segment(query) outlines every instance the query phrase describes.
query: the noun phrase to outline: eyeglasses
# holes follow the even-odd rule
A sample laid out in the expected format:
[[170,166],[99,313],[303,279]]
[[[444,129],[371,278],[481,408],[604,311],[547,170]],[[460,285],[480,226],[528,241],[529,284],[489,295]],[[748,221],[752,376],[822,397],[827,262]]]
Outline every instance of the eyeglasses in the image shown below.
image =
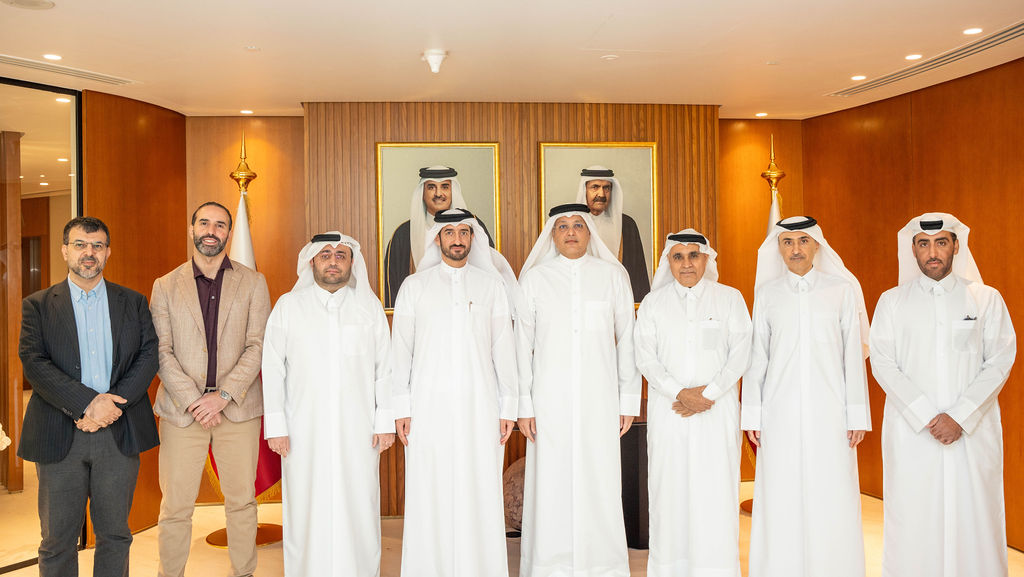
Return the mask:
[[580,232],[587,226],[583,223],[576,222],[578,223],[566,224],[560,224],[555,227],[557,231],[562,232],[567,232],[571,227],[575,232]]
[[92,248],[94,252],[101,252],[108,246],[107,243],[101,242],[96,242],[90,243],[82,241],[75,241],[67,244],[77,251],[84,251],[88,246]]

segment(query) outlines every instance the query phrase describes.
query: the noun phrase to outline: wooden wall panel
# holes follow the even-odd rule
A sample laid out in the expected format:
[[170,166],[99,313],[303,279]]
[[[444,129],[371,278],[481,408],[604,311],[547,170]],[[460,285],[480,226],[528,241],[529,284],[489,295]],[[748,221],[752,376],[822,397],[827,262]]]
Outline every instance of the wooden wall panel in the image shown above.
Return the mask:
[[[716,106],[555,103],[305,103],[306,235],[336,228],[360,240],[369,266],[377,262],[375,145],[379,142],[499,142],[500,152],[502,251],[515,270],[519,270],[539,232],[539,142],[586,142],[637,141],[658,142],[659,231],[665,233],[692,225],[714,239],[717,233],[718,123]],[[402,451],[392,449],[381,458],[382,514],[401,515]],[[526,453],[521,435],[514,435],[506,456],[507,464]],[[664,242],[658,238],[658,251]]]
[[[184,262],[186,256],[181,240],[186,216],[185,157],[185,116],[154,105],[121,97],[85,90],[82,96],[84,199],[83,215],[99,217],[108,225],[111,233],[111,255],[104,272],[105,278],[149,296],[155,279]],[[143,454],[129,524],[134,532],[156,524],[160,499],[157,468],[158,448]],[[149,392],[151,398],[155,397],[158,382],[155,378]]]
[[[916,214],[928,211],[941,211],[953,213],[972,229],[970,247],[986,283],[1000,290],[1019,334],[1024,334],[1024,272],[1016,257],[1024,256],[1024,249],[1010,239],[1018,236],[1024,213],[1021,192],[1024,181],[1024,157],[1021,150],[1024,128],[1024,63],[1023,59],[912,94],[911,135],[914,154],[907,164],[912,180]],[[1012,546],[1024,549],[1024,422],[1024,359],[1018,354],[1017,362],[1000,396],[1005,451],[1004,472],[1008,539]]]
[[[873,316],[874,306],[882,292],[895,285],[897,278],[895,234],[914,213],[911,197],[908,165],[911,152],[909,133],[910,98],[903,96],[805,121],[803,127],[805,189],[804,212],[818,218],[826,238],[861,282],[869,315]],[[873,427],[858,450],[862,492],[882,497],[881,426],[884,394],[869,372],[869,389]]]
[[[1018,97],[1024,89],[1024,60],[1018,60],[973,75],[880,102],[803,121],[805,211],[822,219],[829,239],[862,283],[869,310],[873,311],[879,294],[897,283],[896,232],[911,218],[926,211],[951,212],[972,227],[971,248],[987,283],[1002,291],[1016,326],[1024,326],[1024,295],[1016,288],[1024,282],[1024,269],[1007,264],[1019,250],[1005,239],[1013,238],[1017,223],[1024,219],[1024,206],[1019,202],[1020,184],[1024,178],[1024,161],[1019,152],[1021,136],[1024,132],[1024,102]],[[1019,387],[1022,368],[1018,363],[1000,397],[1004,432],[1007,535],[1010,546],[1024,548],[1024,496],[1018,492],[1024,481],[1024,392]],[[880,424],[884,394],[873,381],[871,391],[874,429],[860,451],[861,481],[863,491],[881,496]]]

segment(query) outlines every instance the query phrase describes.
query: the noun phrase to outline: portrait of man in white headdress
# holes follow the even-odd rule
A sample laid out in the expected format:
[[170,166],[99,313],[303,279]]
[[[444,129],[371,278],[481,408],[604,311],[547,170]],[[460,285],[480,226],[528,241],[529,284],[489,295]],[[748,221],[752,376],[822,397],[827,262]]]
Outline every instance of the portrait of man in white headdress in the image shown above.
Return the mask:
[[609,145],[603,143],[585,144],[542,144],[542,183],[543,211],[564,203],[586,204],[598,235],[627,271],[634,297],[638,303],[649,293],[654,265],[657,261],[654,251],[654,160],[657,152],[653,143],[632,143]]
[[475,213],[486,233],[488,243],[494,248],[497,229],[497,210],[496,145],[453,146],[416,146],[380,143],[378,147],[378,202],[380,233],[379,253],[381,260],[380,295],[385,308],[391,308],[404,279],[417,270],[425,252],[424,235],[436,213],[453,208],[469,209]]

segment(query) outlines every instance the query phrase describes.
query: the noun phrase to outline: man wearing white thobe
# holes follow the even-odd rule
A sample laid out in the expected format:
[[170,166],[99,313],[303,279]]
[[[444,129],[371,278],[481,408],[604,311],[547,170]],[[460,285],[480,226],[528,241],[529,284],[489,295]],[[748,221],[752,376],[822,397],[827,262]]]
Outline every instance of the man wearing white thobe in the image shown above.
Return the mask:
[[336,232],[316,235],[300,252],[297,269],[299,279],[291,291],[281,296],[268,319],[263,351],[264,434],[271,449],[281,455],[285,575],[289,577],[377,577],[380,565],[379,454],[394,442],[394,422],[390,407],[390,339],[388,323],[380,302],[369,287],[365,263],[356,240]]
[[650,548],[647,567],[647,577],[740,577],[739,546],[739,495],[741,436],[737,382],[749,365],[752,327],[748,310],[739,290],[717,283],[716,253],[704,236],[691,228],[668,236],[651,290],[639,307],[635,331],[636,362],[651,387],[647,405],[650,521]]
[[624,194],[621,184],[615,176],[614,171],[604,166],[594,165],[582,170],[576,199],[576,203],[587,204],[597,234],[608,249],[623,265],[630,279],[632,292],[637,302],[641,301],[651,289],[649,272],[647,268],[645,251],[636,221],[629,215],[624,212]]
[[999,291],[984,284],[968,246],[969,228],[947,213],[927,213],[910,221],[898,234],[899,284],[882,295],[876,308],[871,339],[872,372],[887,395],[883,418],[884,518],[883,577],[926,575],[930,577],[1004,577],[1008,574],[1004,507],[1002,429],[998,397],[1016,357],[1016,339],[1009,314]]
[[521,577],[627,577],[629,570],[622,506],[619,437],[629,429],[640,408],[641,380],[635,365],[633,346],[634,309],[629,280],[622,266],[597,235],[586,204],[570,204],[552,208],[548,220],[520,275],[524,304],[516,324],[520,385],[520,428],[530,441],[527,446],[520,573]]
[[755,286],[751,365],[743,379],[741,424],[753,444],[758,446],[750,543],[749,577],[864,577],[865,568],[856,447],[871,427],[865,366],[867,319],[860,285],[826,241],[814,218],[794,217],[777,222],[759,250]]
[[426,235],[431,238],[419,270],[404,281],[395,304],[393,326],[394,409],[398,436],[406,446],[405,514],[401,573],[403,577],[508,577],[502,486],[503,446],[512,431],[517,413],[518,394],[510,300],[481,226],[467,210],[453,209],[435,214],[435,224]]

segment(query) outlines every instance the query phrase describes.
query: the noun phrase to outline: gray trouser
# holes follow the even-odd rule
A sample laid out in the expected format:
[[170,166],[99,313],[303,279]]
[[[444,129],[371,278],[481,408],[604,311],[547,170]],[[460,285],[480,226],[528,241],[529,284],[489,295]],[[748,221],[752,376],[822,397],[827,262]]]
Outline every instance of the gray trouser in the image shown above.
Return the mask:
[[73,577],[78,575],[78,556],[77,545],[84,523],[87,500],[96,538],[93,577],[128,577],[129,549],[133,539],[127,522],[139,469],[139,455],[129,457],[121,453],[109,429],[102,429],[94,434],[77,430],[69,453],[61,462],[37,465],[38,480],[38,506],[42,536],[39,551],[39,573],[41,577]]

